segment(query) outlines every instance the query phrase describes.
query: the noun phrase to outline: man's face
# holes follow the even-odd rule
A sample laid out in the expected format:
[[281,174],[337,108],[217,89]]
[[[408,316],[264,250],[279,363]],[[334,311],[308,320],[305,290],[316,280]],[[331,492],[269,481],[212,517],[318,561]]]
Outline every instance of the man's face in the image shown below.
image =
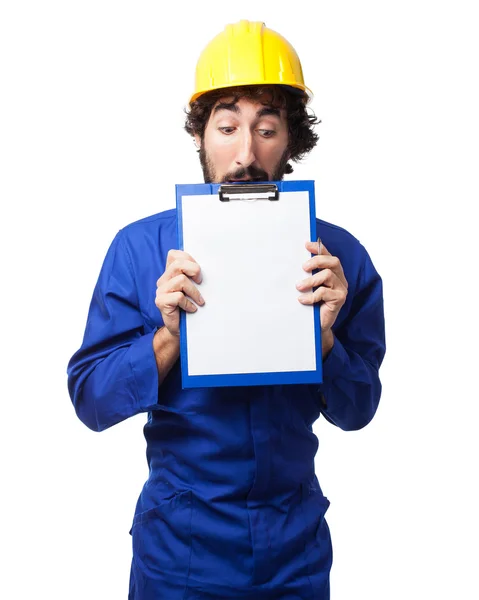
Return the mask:
[[199,136],[195,136],[197,144],[200,145],[200,159],[206,183],[218,183],[240,181],[266,181],[282,179],[289,156],[288,148],[288,128],[285,110],[272,107],[265,102],[253,101],[243,98],[235,102],[231,96],[220,99],[214,106],[206,127],[203,141]]

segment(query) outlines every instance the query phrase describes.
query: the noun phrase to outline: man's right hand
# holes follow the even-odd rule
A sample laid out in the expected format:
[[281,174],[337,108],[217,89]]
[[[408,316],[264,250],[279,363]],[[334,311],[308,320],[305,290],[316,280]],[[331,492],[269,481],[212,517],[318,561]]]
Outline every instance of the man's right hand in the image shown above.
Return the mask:
[[167,257],[166,269],[163,275],[158,279],[155,303],[161,314],[165,326],[172,336],[179,336],[180,308],[190,313],[197,312],[197,307],[192,300],[202,307],[204,301],[199,291],[193,282],[200,284],[202,280],[201,269],[197,262],[186,252],[177,250],[170,250]]

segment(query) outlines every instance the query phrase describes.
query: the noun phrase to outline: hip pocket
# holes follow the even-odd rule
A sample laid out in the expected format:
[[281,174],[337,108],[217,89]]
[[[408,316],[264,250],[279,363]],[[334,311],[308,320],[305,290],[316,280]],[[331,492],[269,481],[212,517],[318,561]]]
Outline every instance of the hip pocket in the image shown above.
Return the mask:
[[152,578],[170,574],[176,577],[184,577],[188,576],[191,548],[191,536],[192,496],[191,491],[184,491],[163,500],[156,506],[144,512],[135,515],[131,529],[134,560],[141,566],[144,576]]
[[307,485],[303,485],[302,511],[305,524],[305,547],[306,553],[305,557],[311,585],[314,592],[314,598],[329,598],[329,592],[325,591],[329,589],[329,575],[332,564],[332,546],[328,527],[325,516],[330,504],[329,500],[318,490]]
[[313,488],[306,484],[302,484],[302,499],[301,506],[305,530],[305,536],[306,546],[317,545],[320,541],[320,534],[323,524],[325,515],[330,505],[329,501],[320,491]]

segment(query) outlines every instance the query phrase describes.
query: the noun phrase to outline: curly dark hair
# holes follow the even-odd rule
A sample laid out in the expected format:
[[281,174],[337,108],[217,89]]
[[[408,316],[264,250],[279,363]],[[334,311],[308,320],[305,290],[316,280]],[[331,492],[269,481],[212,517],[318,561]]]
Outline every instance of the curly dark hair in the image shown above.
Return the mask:
[[[307,106],[308,96],[301,90],[281,85],[261,86],[255,85],[253,86],[240,86],[214,90],[203,94],[190,104],[190,110],[186,109],[185,131],[192,136],[196,134],[202,139],[213,107],[220,98],[233,96],[235,102],[242,98],[257,101],[261,99],[263,104],[286,110],[289,138],[288,148],[291,161],[298,162],[306,156],[316,145],[319,137],[312,128],[321,122]],[[287,163],[285,173],[293,172],[291,165]]]

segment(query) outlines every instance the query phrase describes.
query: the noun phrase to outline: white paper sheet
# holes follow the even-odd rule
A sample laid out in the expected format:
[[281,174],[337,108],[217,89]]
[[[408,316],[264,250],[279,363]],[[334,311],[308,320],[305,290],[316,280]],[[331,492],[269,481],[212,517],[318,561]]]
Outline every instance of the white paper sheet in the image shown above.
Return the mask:
[[281,192],[278,201],[260,200],[252,201],[236,200],[221,202],[217,195],[192,195],[182,197],[183,247],[202,267],[203,282],[198,286],[205,300],[205,305],[186,317],[188,369],[189,375],[205,375],[286,372],[316,370],[313,306],[302,305],[297,299],[300,294],[295,286],[296,282],[308,276],[301,265],[311,257],[304,245],[310,238],[310,216],[308,191]]

